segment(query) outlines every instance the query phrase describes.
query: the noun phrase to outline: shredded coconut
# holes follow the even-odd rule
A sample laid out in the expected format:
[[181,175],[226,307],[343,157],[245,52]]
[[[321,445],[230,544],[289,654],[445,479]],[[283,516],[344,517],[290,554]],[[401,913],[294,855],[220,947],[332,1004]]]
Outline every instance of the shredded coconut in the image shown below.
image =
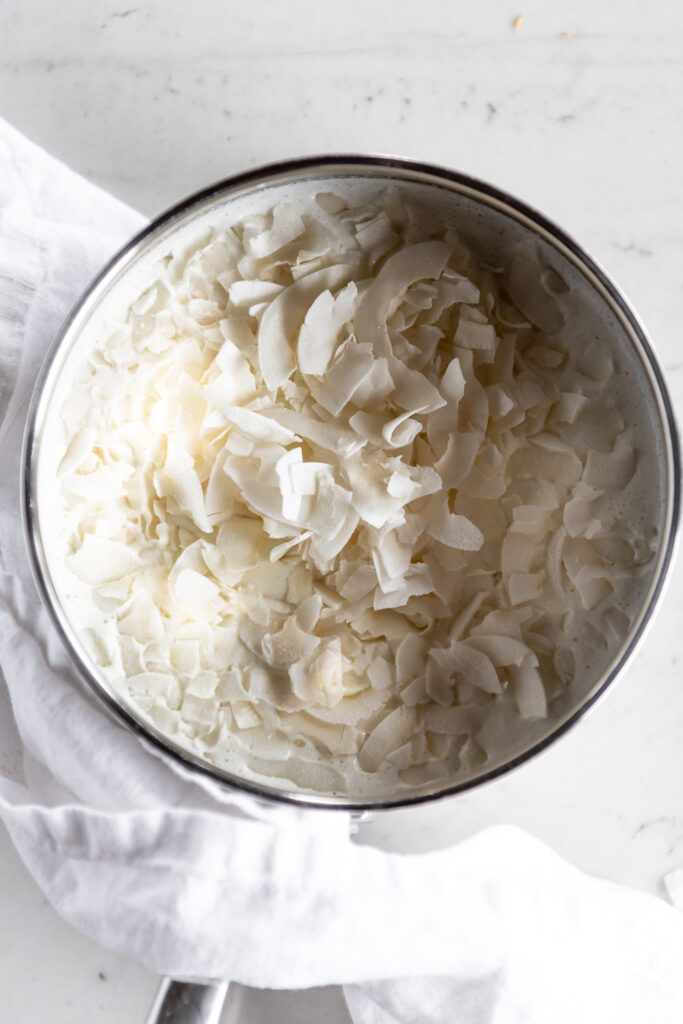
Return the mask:
[[129,308],[125,327],[93,342],[62,411],[66,439],[59,468],[60,489],[69,511],[67,569],[84,584],[100,622],[89,644],[101,671],[145,718],[219,767],[233,765],[236,752],[245,772],[283,779],[285,784],[359,794],[368,775],[384,775],[400,788],[479,770],[516,720],[545,718],[575,678],[571,639],[589,617],[600,643],[618,643],[626,630],[616,603],[626,579],[644,571],[652,550],[614,511],[609,499],[629,484],[638,467],[638,446],[609,395],[613,361],[596,345],[574,351],[563,339],[562,288],[521,252],[504,271],[481,266],[454,234],[415,242],[415,213],[396,191],[374,206],[352,207],[329,192],[298,208],[288,203],[213,233],[168,261],[166,273]]

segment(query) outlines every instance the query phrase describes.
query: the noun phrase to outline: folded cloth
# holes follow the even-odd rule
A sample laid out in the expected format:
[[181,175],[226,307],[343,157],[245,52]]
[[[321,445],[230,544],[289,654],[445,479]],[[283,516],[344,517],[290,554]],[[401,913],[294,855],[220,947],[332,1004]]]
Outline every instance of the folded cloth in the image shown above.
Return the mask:
[[26,408],[40,363],[65,314],[91,276],[124,239],[143,224],[140,216],[79,178],[0,121],[0,727],[0,814],[22,858],[52,904],[67,920],[103,944],[132,955],[156,971],[186,978],[230,978],[253,986],[284,988],[343,983],[350,1014],[357,1024],[398,1022],[521,1023],[683,1021],[683,915],[655,898],[582,875],[526,833],[503,825],[490,829],[452,849],[414,857],[389,854],[352,842],[344,815],[261,805],[174,766],[113,720],[76,678],[34,590],[23,543],[19,509],[19,462]]

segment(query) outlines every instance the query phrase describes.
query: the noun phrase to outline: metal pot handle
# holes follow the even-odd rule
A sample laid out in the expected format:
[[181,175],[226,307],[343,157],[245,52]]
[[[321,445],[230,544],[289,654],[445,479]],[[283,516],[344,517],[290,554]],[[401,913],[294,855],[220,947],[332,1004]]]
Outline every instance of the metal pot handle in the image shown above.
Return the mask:
[[163,978],[151,1009],[146,1020],[146,1024],[219,1024],[221,1013],[229,986],[229,982],[211,982],[201,983],[177,981],[169,978]]

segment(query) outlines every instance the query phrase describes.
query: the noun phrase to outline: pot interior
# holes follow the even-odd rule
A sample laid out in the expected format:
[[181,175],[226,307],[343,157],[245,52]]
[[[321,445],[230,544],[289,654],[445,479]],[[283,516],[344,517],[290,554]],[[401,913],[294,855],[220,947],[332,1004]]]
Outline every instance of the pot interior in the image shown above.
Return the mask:
[[[31,545],[41,587],[60,633],[81,675],[117,716],[161,748],[175,761],[220,781],[275,799],[352,809],[405,804],[463,790],[493,778],[541,750],[587,710],[625,666],[651,614],[669,564],[676,524],[678,497],[677,454],[670,406],[661,376],[644,332],[622,296],[594,263],[560,231],[524,205],[480,183],[436,169],[378,159],[330,158],[265,169],[219,185],[174,208],[125,248],[87,292],[57,341],[35,402],[28,449],[27,504]],[[75,606],[59,572],[60,550],[59,517],[54,514],[54,482],[60,458],[58,417],[76,368],[93,338],[112,331],[131,302],[155,280],[157,268],[171,251],[194,244],[218,225],[231,225],[249,214],[265,212],[280,202],[325,191],[334,193],[352,203],[371,202],[395,186],[419,209],[425,238],[453,226],[481,262],[502,268],[522,249],[566,284],[563,306],[568,320],[559,337],[570,348],[596,339],[615,364],[614,388],[639,442],[643,471],[640,504],[631,508],[657,537],[658,550],[647,573],[629,584],[624,598],[632,620],[628,634],[619,645],[601,652],[587,645],[574,680],[556,701],[549,719],[521,721],[511,737],[502,737],[497,755],[469,773],[433,781],[396,794],[381,783],[349,796],[302,789],[286,779],[255,780],[202,761],[159,731],[103,677],[88,654],[72,618]]]

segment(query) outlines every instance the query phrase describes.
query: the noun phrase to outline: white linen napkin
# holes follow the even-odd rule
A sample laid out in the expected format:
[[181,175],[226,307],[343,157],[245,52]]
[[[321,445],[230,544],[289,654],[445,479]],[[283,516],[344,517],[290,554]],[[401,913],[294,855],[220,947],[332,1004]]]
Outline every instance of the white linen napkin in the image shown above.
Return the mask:
[[143,224],[140,216],[83,181],[0,121],[0,775],[0,814],[22,858],[52,904],[67,920],[103,944],[133,956],[160,973],[189,978],[226,978],[259,987],[288,988],[341,983],[355,1024],[426,1022],[468,1024],[680,1022],[683,1018],[683,915],[655,898],[584,876],[526,833],[504,826],[490,829],[452,849],[419,856],[390,855],[352,842],[344,815],[260,806],[173,766],[114,721],[76,679],[32,585],[19,516],[19,460],[27,403],[40,363],[64,315],[94,272],[125,238]]

